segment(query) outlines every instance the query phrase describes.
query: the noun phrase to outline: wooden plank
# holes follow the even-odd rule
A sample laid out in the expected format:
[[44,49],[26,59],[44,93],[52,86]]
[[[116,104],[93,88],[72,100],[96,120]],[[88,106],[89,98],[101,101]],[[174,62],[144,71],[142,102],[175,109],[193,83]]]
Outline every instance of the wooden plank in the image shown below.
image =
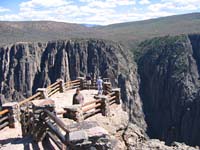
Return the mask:
[[9,125],[9,122],[4,122],[4,123],[0,125],[0,130]]
[[49,93],[48,96],[52,96],[53,95],[59,91],[61,90],[59,89],[55,89],[55,90]]
[[53,87],[58,84],[61,84],[59,82],[61,81],[56,81],[56,82],[48,86],[47,89],[49,89]]
[[100,107],[99,109],[95,109],[94,111],[86,113],[87,114],[83,114],[84,119],[86,119],[96,114],[101,112],[101,111]]
[[74,80],[72,81],[71,82],[71,83],[80,82],[80,80]]
[[76,86],[72,86],[72,89],[77,88],[81,87],[80,86],[80,85]]
[[3,117],[0,119],[0,124],[6,120],[8,120],[10,118],[7,116]]
[[73,86],[78,85],[80,86],[80,82],[76,82],[78,83],[72,83]]
[[82,110],[84,113],[88,111],[96,108],[102,105],[100,104],[102,103],[98,103],[96,104],[87,106],[89,107],[83,108],[82,109]]
[[117,98],[115,97],[117,96],[113,96],[111,97],[107,100],[111,101]]
[[33,100],[36,98],[40,97],[41,95],[40,91],[39,93],[38,91],[37,93],[28,98],[24,100],[19,102],[19,105],[21,105]]
[[107,96],[111,96],[115,94],[115,92],[113,92],[106,95]]
[[112,101],[108,103],[110,104],[108,105],[112,105],[117,102],[113,101]]
[[9,110],[7,109],[0,111],[0,115],[3,115],[9,112]]
[[60,89],[60,84],[56,85],[54,87],[47,89],[48,94],[49,93],[54,90],[58,88]]
[[53,125],[51,122],[46,122],[46,124],[49,128],[52,133],[56,135],[59,139],[61,141],[64,143],[65,143],[65,136],[61,134],[61,132],[54,126]]
[[69,133],[69,131],[66,126],[61,120],[48,110],[46,109],[44,109],[44,111],[48,116],[49,117],[55,122],[56,122],[57,125],[67,133]]
[[61,142],[57,139],[57,137],[52,134],[53,133],[47,132],[47,137],[51,139],[56,145],[60,150],[63,150],[63,146]]
[[84,107],[93,103],[97,103],[102,101],[100,100],[92,100],[94,101],[90,101],[83,104],[82,107]]

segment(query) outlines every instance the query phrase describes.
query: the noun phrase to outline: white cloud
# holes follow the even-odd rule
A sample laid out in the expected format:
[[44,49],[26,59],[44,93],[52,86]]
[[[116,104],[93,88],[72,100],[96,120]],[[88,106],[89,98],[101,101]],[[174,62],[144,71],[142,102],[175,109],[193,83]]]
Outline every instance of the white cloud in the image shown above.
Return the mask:
[[144,5],[146,5],[152,3],[148,0],[140,0],[139,3],[139,4]]
[[189,3],[189,1],[171,0],[167,1],[163,0],[162,3],[155,3],[148,6],[148,10],[154,12],[163,11],[163,10],[167,11],[166,10],[175,12],[182,11],[194,11],[200,9],[200,1],[198,4],[197,1],[199,0],[190,0],[193,1]]
[[176,9],[176,6],[172,3],[168,2],[170,3],[160,3],[152,4],[148,6],[148,10],[155,12],[156,11],[160,11],[164,9]]
[[29,1],[23,2],[19,5],[19,13],[11,13],[13,12],[6,13],[8,9],[0,7],[0,12],[4,12],[4,15],[0,14],[0,20],[46,20],[61,21],[75,23],[99,24],[104,25],[122,22],[141,20],[171,15],[184,12],[185,11],[192,11],[200,9],[200,0],[162,0],[157,2],[153,2],[149,0],[139,0],[136,4],[136,0],[79,0],[79,4],[78,4],[72,0],[27,0]]
[[7,8],[5,8],[0,6],[0,12],[7,12],[11,10]]
[[50,7],[56,7],[60,6],[67,5],[70,3],[72,3],[64,0],[29,0],[31,1],[23,2],[20,4],[20,8],[26,8],[24,7],[32,8],[37,6]]

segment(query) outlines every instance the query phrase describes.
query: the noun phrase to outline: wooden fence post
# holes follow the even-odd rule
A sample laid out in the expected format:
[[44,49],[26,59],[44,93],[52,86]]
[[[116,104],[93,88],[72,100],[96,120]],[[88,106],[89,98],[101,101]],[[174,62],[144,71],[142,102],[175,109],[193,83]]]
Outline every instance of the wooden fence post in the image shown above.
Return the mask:
[[81,109],[82,108],[78,109],[77,108],[76,116],[77,122],[81,122],[84,121],[83,113]]
[[74,120],[78,122],[82,122],[84,119],[83,115],[82,106],[77,104],[78,105],[73,105],[64,107],[64,109],[66,112],[64,115],[64,117],[66,117]]
[[111,88],[111,83],[109,82],[104,82],[103,85],[103,94],[106,95],[110,93],[111,91],[110,92]]
[[84,77],[79,77],[76,79],[80,80],[80,90],[83,90],[85,87],[84,82],[84,80],[85,82]]
[[40,92],[42,95],[42,97],[43,99],[47,99],[48,97],[48,93],[46,88],[38,88],[36,92]]
[[15,128],[15,121],[13,111],[12,109],[9,109],[9,114],[8,112],[9,120],[9,128]]
[[63,92],[61,93],[65,92],[65,84],[63,79],[58,79],[55,81],[58,81],[60,85],[60,92]]
[[119,88],[112,89],[112,92],[115,92],[116,100],[115,100],[117,104],[120,104],[120,97],[121,99],[120,92],[120,88]]
[[110,114],[109,101],[107,97],[108,96],[102,96],[98,97],[101,99],[101,104],[102,102],[101,107],[102,115],[105,116],[109,116]]
[[17,122],[18,118],[19,110],[18,103],[16,102],[9,102],[11,103],[7,103],[3,105],[3,109],[8,109],[9,110],[8,114],[9,126],[11,128],[15,128],[15,122]]

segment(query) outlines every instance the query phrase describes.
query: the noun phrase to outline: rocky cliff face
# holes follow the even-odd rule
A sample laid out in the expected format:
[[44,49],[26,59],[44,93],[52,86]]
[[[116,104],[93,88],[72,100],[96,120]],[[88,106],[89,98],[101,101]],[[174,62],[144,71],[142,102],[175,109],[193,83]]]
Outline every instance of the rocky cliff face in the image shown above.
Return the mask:
[[199,76],[200,58],[200,35],[191,35],[189,36],[182,36],[170,37],[156,38],[144,42],[140,44],[140,50],[144,52],[143,56],[138,60],[138,68],[141,80],[140,87],[140,94],[144,104],[144,111],[146,120],[148,127],[148,133],[151,138],[158,138],[164,140],[169,144],[173,141],[180,141],[192,145],[199,145],[200,141],[200,129],[199,131],[200,123],[200,94],[199,90],[200,84]]
[[1,98],[5,101],[18,101],[30,96],[40,87],[45,87],[51,83],[55,82],[59,78],[66,80],[75,80],[78,76],[89,73],[94,73],[103,77],[109,77],[113,85],[121,88],[122,96],[122,100],[124,104],[124,108],[130,112],[130,119],[136,123],[145,130],[146,126],[142,109],[142,104],[138,92],[137,70],[135,65],[131,62],[132,58],[128,51],[123,49],[122,46],[110,41],[98,40],[71,40],[65,41],[59,40],[61,41],[54,41],[46,43],[17,43],[13,45],[8,45],[0,48],[0,86]]

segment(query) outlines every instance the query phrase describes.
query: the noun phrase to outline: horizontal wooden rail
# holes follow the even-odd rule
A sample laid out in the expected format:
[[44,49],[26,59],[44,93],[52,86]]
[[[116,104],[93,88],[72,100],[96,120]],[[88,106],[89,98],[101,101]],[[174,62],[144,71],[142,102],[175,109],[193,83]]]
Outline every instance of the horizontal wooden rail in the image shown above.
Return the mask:
[[90,101],[83,104],[82,107],[88,106],[89,105],[95,103],[101,102],[101,100],[92,100],[94,101]]
[[72,88],[79,88],[81,86],[79,85],[75,85],[75,86],[70,87]]
[[99,108],[97,109],[94,110],[94,111],[83,114],[84,119],[86,119],[96,114],[101,112],[101,109]]
[[45,109],[44,110],[44,111],[48,116],[50,118],[62,129],[67,133],[69,133],[69,131],[64,123],[57,117],[51,112],[49,110]]
[[9,112],[9,110],[7,109],[0,111],[0,115],[3,115]]
[[105,96],[111,96],[111,98],[113,94],[114,96],[115,92],[110,92],[112,93],[109,93]]
[[107,100],[111,101],[116,99],[117,98],[115,95],[111,97]]
[[54,90],[59,88],[60,90],[60,84],[55,85],[54,87],[47,89],[48,94],[49,93]]
[[47,132],[47,137],[51,139],[56,145],[60,150],[64,149],[63,148],[62,144],[57,138],[57,137],[50,132]]
[[51,132],[55,134],[59,139],[61,141],[64,143],[65,142],[65,138],[61,133],[52,123],[48,122],[46,122],[46,124],[49,128]]
[[0,120],[0,124],[5,121],[9,119],[9,116],[4,116],[6,117],[2,117]]
[[4,122],[4,123],[0,125],[0,130],[9,125],[9,122]]
[[80,80],[76,80],[72,81],[69,81],[65,83],[65,88],[67,89],[76,88],[80,87]]
[[52,91],[49,93],[48,94],[49,97],[58,92],[59,91],[60,91],[59,87],[58,89],[56,89]]
[[113,105],[115,102],[116,101],[111,101],[110,100],[109,105]]
[[19,101],[19,105],[22,105],[26,103],[35,99],[39,97],[41,97],[41,93],[39,92],[37,92],[37,93],[26,99],[20,102]]
[[83,113],[87,112],[88,111],[96,108],[102,105],[100,104],[102,103],[96,103],[92,104],[86,107],[86,106],[82,108]]
[[71,83],[80,82],[80,80],[74,80],[72,81],[71,82]]
[[51,89],[53,87],[58,84],[60,84],[60,81],[56,81],[56,82],[48,86],[47,89]]
[[80,87],[80,83],[75,83],[70,85],[74,86],[78,86],[79,85]]

